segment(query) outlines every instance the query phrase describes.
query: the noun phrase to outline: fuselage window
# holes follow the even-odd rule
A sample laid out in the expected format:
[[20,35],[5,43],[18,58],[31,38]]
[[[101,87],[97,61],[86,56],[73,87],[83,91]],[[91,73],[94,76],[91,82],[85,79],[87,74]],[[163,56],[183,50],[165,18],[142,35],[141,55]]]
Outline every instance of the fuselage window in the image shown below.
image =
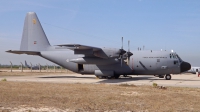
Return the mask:
[[157,62],[160,62],[160,59],[157,59]]
[[178,61],[174,61],[174,65],[178,63]]

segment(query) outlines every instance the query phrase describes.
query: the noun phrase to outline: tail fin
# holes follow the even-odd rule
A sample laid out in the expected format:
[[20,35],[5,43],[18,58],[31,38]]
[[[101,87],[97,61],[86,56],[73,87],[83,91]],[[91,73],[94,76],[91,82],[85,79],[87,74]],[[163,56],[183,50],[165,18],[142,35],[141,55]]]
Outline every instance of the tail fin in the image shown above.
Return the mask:
[[25,59],[25,66],[29,68],[30,67],[27,63]]
[[35,12],[28,12],[25,19],[23,32],[22,37],[20,49],[22,51],[43,51],[47,49],[50,45],[50,44],[41,25],[39,20]]

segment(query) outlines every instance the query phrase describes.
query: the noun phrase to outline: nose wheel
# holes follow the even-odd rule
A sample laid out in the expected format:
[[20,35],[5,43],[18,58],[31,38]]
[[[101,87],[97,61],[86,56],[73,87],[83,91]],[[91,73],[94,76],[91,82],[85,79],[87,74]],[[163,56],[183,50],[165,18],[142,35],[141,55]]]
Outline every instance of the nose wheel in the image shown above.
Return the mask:
[[165,77],[166,80],[171,80],[171,75],[170,74],[166,74]]

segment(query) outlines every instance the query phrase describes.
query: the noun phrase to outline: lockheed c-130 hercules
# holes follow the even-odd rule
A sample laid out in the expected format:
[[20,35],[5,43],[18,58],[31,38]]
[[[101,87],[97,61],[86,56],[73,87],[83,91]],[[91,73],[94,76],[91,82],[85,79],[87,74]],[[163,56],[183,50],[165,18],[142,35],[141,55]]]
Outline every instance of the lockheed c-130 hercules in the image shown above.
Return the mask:
[[[168,51],[154,51],[150,50],[146,51],[137,51],[131,52],[130,50],[126,51],[123,48],[123,37],[122,40],[122,49],[114,48],[107,48],[103,47],[103,48],[89,46],[78,44],[66,44],[51,46],[48,40],[35,12],[28,12],[25,19],[24,26],[21,43],[20,50],[10,50],[5,52],[18,54],[37,55],[57,64],[65,68],[77,73],[84,74],[93,74],[99,78],[119,78],[121,74],[125,76],[130,75],[154,75],[167,80],[171,80],[171,74],[178,74],[187,71],[192,67],[189,63],[185,62],[175,53]],[[128,45],[129,47],[129,42]]]

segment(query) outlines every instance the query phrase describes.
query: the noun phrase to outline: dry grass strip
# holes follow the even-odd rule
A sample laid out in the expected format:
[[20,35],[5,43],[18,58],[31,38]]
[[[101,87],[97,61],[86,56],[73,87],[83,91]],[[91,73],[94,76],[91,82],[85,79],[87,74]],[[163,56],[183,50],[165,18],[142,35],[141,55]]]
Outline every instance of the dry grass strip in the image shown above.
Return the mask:
[[5,108],[12,110],[12,109],[20,107],[27,107],[36,108],[49,107],[51,110],[55,108],[63,110],[84,111],[144,111],[148,112],[177,111],[181,112],[186,111],[200,111],[200,89],[190,88],[168,87],[166,90],[154,88],[151,86],[138,86],[122,84],[120,85],[98,84],[64,84],[48,83],[16,82],[0,81],[0,110],[5,110]]

